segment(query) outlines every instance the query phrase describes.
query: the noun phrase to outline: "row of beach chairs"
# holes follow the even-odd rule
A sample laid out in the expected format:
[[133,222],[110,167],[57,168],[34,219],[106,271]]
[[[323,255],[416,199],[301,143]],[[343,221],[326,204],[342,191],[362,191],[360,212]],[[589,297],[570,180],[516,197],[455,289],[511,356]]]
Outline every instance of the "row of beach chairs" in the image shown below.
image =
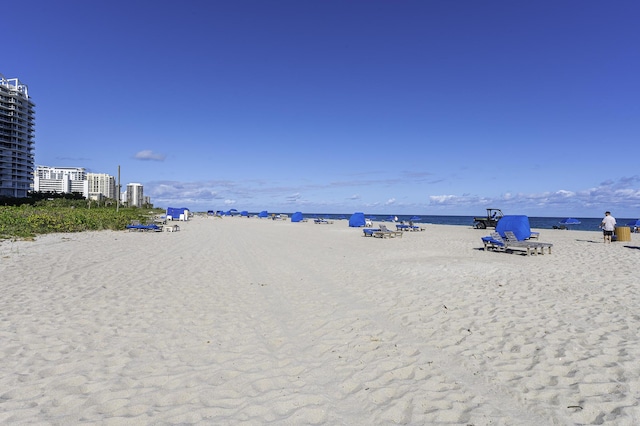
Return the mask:
[[130,231],[147,232],[161,232],[165,231],[170,232],[175,232],[179,231],[179,225],[159,225],[155,223],[149,224],[142,224],[138,221],[132,221],[132,224],[126,225],[126,229]]
[[410,225],[404,224],[396,224],[396,230],[399,231],[423,231],[426,229],[422,227],[417,225],[409,224]]

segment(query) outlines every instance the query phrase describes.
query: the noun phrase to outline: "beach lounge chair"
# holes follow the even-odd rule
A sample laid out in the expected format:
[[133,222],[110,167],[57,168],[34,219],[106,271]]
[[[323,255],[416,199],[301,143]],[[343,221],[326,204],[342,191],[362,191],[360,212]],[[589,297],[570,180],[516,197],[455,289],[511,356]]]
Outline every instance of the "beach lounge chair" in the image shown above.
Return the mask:
[[492,232],[489,237],[482,237],[485,251],[489,249],[505,251],[514,249],[525,250],[527,255],[531,255],[532,251],[536,254],[539,247],[538,243],[527,241],[509,241],[505,239],[497,232]]
[[423,231],[425,230],[421,226],[410,224],[409,225],[405,224],[396,224],[396,230],[399,231],[412,231],[410,232],[417,231]]
[[126,225],[126,229],[130,231],[149,231],[162,232],[163,228],[155,224],[152,224],[144,225],[137,223],[139,224],[136,224]]
[[370,228],[366,228],[364,229],[363,230],[363,236],[368,237],[372,237],[374,233],[382,231],[378,228],[379,229]]
[[379,231],[373,233],[372,235],[373,237],[384,238],[390,237],[393,238],[397,236],[402,237],[403,233],[402,231],[392,231],[387,228],[386,225],[380,225],[380,227]]
[[507,243],[512,243],[525,242],[531,245],[535,248],[536,255],[539,248],[540,254],[544,254],[544,249],[547,248],[549,254],[551,254],[551,247],[554,245],[551,243],[540,242],[536,241],[536,242],[528,240],[526,241],[522,241],[518,240],[517,236],[511,231],[505,231],[505,235]]
[[496,250],[505,250],[505,242],[502,238],[498,233],[494,232],[490,236],[486,236],[481,238],[484,246],[484,250],[487,251],[491,249]]
[[321,218],[319,218],[314,220],[314,223],[319,224],[332,224],[333,222],[334,221],[329,221],[325,219]]
[[397,233],[394,231],[383,231],[379,230],[377,231],[372,233],[372,237],[379,238],[394,238],[398,235],[400,235],[401,237],[402,232]]

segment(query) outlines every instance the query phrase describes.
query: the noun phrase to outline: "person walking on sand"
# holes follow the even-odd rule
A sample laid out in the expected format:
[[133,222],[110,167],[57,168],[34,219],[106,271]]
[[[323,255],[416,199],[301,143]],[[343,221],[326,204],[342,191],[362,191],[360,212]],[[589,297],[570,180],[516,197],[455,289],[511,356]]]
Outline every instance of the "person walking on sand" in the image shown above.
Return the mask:
[[616,221],[609,211],[605,211],[605,217],[604,217],[600,226],[603,230],[604,243],[611,243],[614,230],[616,225]]

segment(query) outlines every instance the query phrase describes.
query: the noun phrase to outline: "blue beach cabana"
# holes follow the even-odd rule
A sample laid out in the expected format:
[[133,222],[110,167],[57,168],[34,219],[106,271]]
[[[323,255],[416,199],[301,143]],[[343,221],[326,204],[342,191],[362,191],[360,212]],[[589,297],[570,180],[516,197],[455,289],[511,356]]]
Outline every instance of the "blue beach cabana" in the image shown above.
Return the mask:
[[350,217],[349,222],[349,227],[364,227],[365,225],[365,220],[364,213],[360,212],[356,212]]
[[531,238],[532,236],[537,237],[537,233],[532,233],[528,216],[524,215],[504,215],[498,222],[496,226],[496,231],[505,239],[505,231],[512,231],[519,241]]
[[291,222],[295,222],[294,223],[303,221],[303,216],[301,212],[295,212],[291,217]]

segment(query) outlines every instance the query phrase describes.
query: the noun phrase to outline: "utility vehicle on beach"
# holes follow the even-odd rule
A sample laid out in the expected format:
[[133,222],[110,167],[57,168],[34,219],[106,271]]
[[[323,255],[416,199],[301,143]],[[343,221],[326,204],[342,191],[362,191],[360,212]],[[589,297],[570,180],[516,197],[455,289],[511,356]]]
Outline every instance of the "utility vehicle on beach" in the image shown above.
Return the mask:
[[487,213],[486,217],[474,217],[474,227],[478,229],[485,229],[489,227],[495,227],[499,220],[503,217],[503,212],[499,209],[491,208],[487,208]]

